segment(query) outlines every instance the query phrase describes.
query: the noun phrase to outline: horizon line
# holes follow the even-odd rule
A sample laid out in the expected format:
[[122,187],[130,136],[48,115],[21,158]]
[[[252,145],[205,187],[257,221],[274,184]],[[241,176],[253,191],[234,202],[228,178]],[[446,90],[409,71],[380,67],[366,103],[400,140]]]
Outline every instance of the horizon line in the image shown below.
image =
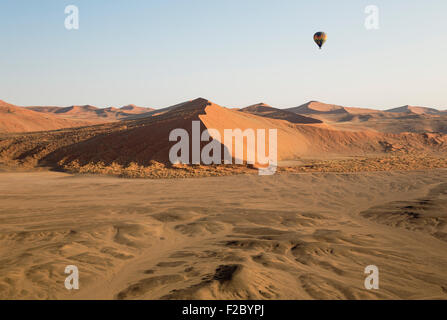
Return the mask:
[[340,104],[329,103],[316,100],[310,100],[304,103],[290,107],[276,107],[270,104],[263,101],[255,103],[240,107],[236,106],[226,106],[216,103],[212,100],[202,97],[198,97],[193,99],[187,100],[181,102],[166,106],[161,107],[149,106],[143,106],[132,103],[126,104],[119,106],[114,105],[100,106],[89,104],[53,105],[48,104],[32,105],[17,105],[13,103],[0,99],[0,103],[2,102],[8,104],[18,107],[24,108],[37,107],[55,107],[60,108],[77,107],[75,106],[82,107],[91,106],[100,109],[104,109],[113,108],[120,109],[124,107],[131,106],[159,110],[199,99],[203,99],[223,107],[231,109],[240,109],[256,105],[263,104],[274,108],[283,110],[300,107],[313,102],[318,103],[345,108],[349,108],[368,109],[378,111],[386,111],[399,108],[406,107],[413,107],[433,109],[439,111],[447,111],[447,106],[444,110],[442,107],[435,107],[422,105],[404,104],[404,105],[388,107],[384,109],[375,109],[372,107],[363,107],[351,106]]

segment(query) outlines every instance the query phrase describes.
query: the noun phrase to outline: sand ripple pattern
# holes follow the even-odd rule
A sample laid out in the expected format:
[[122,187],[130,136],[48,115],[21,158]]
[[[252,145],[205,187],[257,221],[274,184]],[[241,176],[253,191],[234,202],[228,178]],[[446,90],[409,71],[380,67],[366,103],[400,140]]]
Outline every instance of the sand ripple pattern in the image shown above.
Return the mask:
[[[285,174],[267,177],[249,176],[172,180],[136,180],[105,177],[73,176],[62,173],[0,173],[0,298],[7,299],[290,299],[447,299],[447,248],[446,244],[447,170],[405,172]],[[380,290],[368,291],[363,286],[365,265],[376,264],[380,270]],[[64,267],[71,264],[77,265],[80,272],[80,290],[71,292],[64,288]]]

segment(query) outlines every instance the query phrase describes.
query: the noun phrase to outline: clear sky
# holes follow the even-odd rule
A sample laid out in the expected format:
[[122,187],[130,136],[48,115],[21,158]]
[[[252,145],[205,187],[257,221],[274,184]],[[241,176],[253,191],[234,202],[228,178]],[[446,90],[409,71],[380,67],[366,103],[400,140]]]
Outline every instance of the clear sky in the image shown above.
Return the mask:
[[[55,105],[92,104],[100,107],[133,104],[154,107],[164,107],[201,96],[223,106],[241,107],[262,101],[279,108],[292,107],[313,100],[349,106],[385,108],[411,104],[447,109],[447,0],[314,0],[310,1],[288,0],[76,0],[0,0],[0,99],[19,105]],[[79,6],[80,30],[67,30],[64,25],[66,5]],[[380,30],[367,30],[364,25],[366,5],[375,5],[379,8]],[[315,31],[326,31],[329,40],[320,51],[313,41]]]

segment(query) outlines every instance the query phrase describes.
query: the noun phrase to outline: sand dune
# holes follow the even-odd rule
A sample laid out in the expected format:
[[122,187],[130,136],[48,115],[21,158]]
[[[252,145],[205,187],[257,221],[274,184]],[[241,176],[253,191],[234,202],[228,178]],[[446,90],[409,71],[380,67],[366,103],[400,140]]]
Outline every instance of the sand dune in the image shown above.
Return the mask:
[[128,104],[130,105],[123,106],[119,109],[122,111],[129,114],[140,114],[150,112],[155,110],[155,109],[147,107],[140,107],[132,104]]
[[404,106],[387,110],[379,110],[363,108],[347,107],[339,106],[312,101],[298,107],[286,109],[288,111],[318,119],[328,124],[334,128],[345,130],[358,131],[366,130],[387,133],[394,133],[411,132],[415,133],[436,132],[447,133],[447,114],[443,111],[431,108],[423,107]]
[[[74,176],[61,173],[0,173],[1,218],[0,239],[0,297],[6,299],[277,299],[447,299],[447,250],[445,234],[446,170],[406,173],[298,174],[282,174],[267,177],[249,176],[172,180],[133,180],[102,177]],[[380,290],[364,290],[364,267],[371,264],[378,265],[380,272]],[[64,288],[65,266],[75,264],[80,270],[80,290],[70,292]]]
[[155,109],[139,107],[134,105],[129,105],[118,108],[111,107],[105,108],[100,108],[89,105],[84,105],[82,106],[58,107],[26,107],[28,109],[39,112],[52,114],[64,118],[80,120],[89,120],[98,123],[128,119],[137,114],[144,114],[152,111]]
[[277,119],[286,120],[292,123],[299,123],[303,124],[314,123],[322,123],[322,121],[310,117],[306,117],[292,112],[274,108],[268,105],[263,103],[252,105],[245,108],[238,110],[240,111],[249,113],[270,118]]
[[[169,149],[177,142],[170,142],[168,138],[171,131],[176,128],[183,128],[191,134],[191,121],[200,121],[201,129],[212,128],[217,130],[223,138],[225,129],[276,129],[278,137],[278,160],[292,160],[304,157],[318,157],[361,156],[387,154],[396,152],[405,153],[415,152],[421,154],[446,152],[447,138],[444,134],[417,134],[413,133],[393,134],[386,134],[370,131],[346,131],[335,128],[331,128],[324,124],[298,124],[283,120],[261,116],[222,107],[202,98],[168,108],[161,114],[136,120],[98,125],[74,130],[68,129],[57,132],[38,133],[4,138],[0,140],[0,160],[5,164],[27,166],[46,166],[60,169],[79,170],[97,166],[150,166],[155,161],[169,166]],[[234,157],[234,151],[220,139],[223,156],[225,150],[229,150]],[[266,151],[269,147],[269,141],[266,140]],[[246,152],[242,158],[246,161]]]
[[417,114],[422,115],[420,114],[438,115],[443,113],[442,111],[432,108],[425,107],[411,106],[408,105],[404,106],[387,110],[386,111],[386,112],[399,113],[410,113]]
[[284,110],[299,114],[310,114],[308,115],[315,114],[315,115],[322,114],[327,114],[325,115],[331,114],[335,115],[348,114],[373,114],[380,113],[380,110],[371,109],[367,108],[349,107],[339,106],[341,105],[328,104],[316,101],[311,101],[297,107],[289,108]]
[[[357,131],[373,129],[378,129],[374,125],[377,121],[381,124],[385,123],[389,119],[395,120],[395,115],[378,110],[373,109],[338,106],[340,105],[327,104],[315,101],[312,101],[297,107],[286,109],[287,111],[306,116],[310,116],[331,125],[335,128],[340,128],[346,130],[355,130]],[[392,133],[404,132],[402,131],[378,130],[383,132]]]
[[341,105],[328,104],[316,101],[311,101],[297,107],[289,108],[284,110],[300,114],[338,114],[342,113],[359,114],[374,114],[386,112],[395,113],[403,113],[426,114],[441,114],[445,111],[427,107],[414,106],[406,105],[401,107],[384,110],[380,110],[367,108],[350,107],[340,106]]
[[23,132],[43,131],[54,130],[65,128],[85,126],[93,123],[89,121],[68,119],[62,119],[50,114],[44,114],[13,105],[0,100],[0,133]]
[[91,105],[63,107],[49,106],[27,107],[21,107],[10,104],[0,100],[0,133],[6,133],[27,132],[56,130],[60,129],[93,125],[108,122],[123,120],[154,111],[154,109],[138,107],[134,105],[130,105],[119,108],[98,108]]
[[[447,113],[433,108],[406,106],[383,111],[364,108],[346,107],[312,101],[298,107],[286,109],[277,109],[263,103],[250,106],[239,110],[243,112],[274,119],[279,119],[298,124],[326,123],[331,128],[346,131],[373,131],[385,133],[393,133],[412,132],[416,133],[433,132],[447,133]],[[17,132],[42,131],[126,120],[137,120],[161,115],[176,110],[181,110],[187,104],[194,100],[190,100],[170,107],[155,110],[150,108],[139,107],[131,104],[120,108],[98,108],[90,105],[63,107],[46,106],[42,107],[26,107],[26,109],[41,113],[50,117],[43,117],[48,121],[42,120],[33,122],[32,118],[36,118],[36,114],[30,114],[24,115],[23,108],[16,109],[15,113],[22,113],[20,120],[15,116],[3,117],[1,124],[2,132]],[[71,122],[55,120],[52,116],[75,121]],[[48,119],[52,120],[54,124],[50,125]],[[13,106],[2,102],[4,106]]]
[[346,113],[347,111],[341,106],[331,104],[327,104],[316,101],[311,101],[309,102],[304,104],[297,107],[285,109],[288,111],[300,114],[311,114],[328,113],[333,114]]

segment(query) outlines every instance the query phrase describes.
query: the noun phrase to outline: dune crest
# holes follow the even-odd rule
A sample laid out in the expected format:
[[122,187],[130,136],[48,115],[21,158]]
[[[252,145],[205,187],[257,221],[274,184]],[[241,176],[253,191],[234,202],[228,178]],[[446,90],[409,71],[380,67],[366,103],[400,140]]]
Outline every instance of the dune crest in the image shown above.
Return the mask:
[[75,106],[63,107],[27,107],[28,109],[39,112],[52,114],[62,118],[81,120],[87,120],[96,123],[110,122],[129,119],[136,115],[144,114],[153,111],[153,109],[140,107],[133,105],[129,105],[118,108],[112,107],[100,108],[90,105],[81,105],[83,106],[73,105]]
[[286,120],[292,123],[299,123],[303,124],[314,123],[322,123],[322,121],[317,119],[300,115],[296,113],[280,109],[274,108],[266,104],[262,103],[257,103],[259,104],[252,105],[239,110],[240,111],[249,113],[265,117],[276,119]]
[[437,115],[442,114],[442,111],[432,108],[415,106],[405,105],[405,106],[394,108],[387,110],[386,111],[386,112],[397,113],[406,113],[410,114],[427,115]]

